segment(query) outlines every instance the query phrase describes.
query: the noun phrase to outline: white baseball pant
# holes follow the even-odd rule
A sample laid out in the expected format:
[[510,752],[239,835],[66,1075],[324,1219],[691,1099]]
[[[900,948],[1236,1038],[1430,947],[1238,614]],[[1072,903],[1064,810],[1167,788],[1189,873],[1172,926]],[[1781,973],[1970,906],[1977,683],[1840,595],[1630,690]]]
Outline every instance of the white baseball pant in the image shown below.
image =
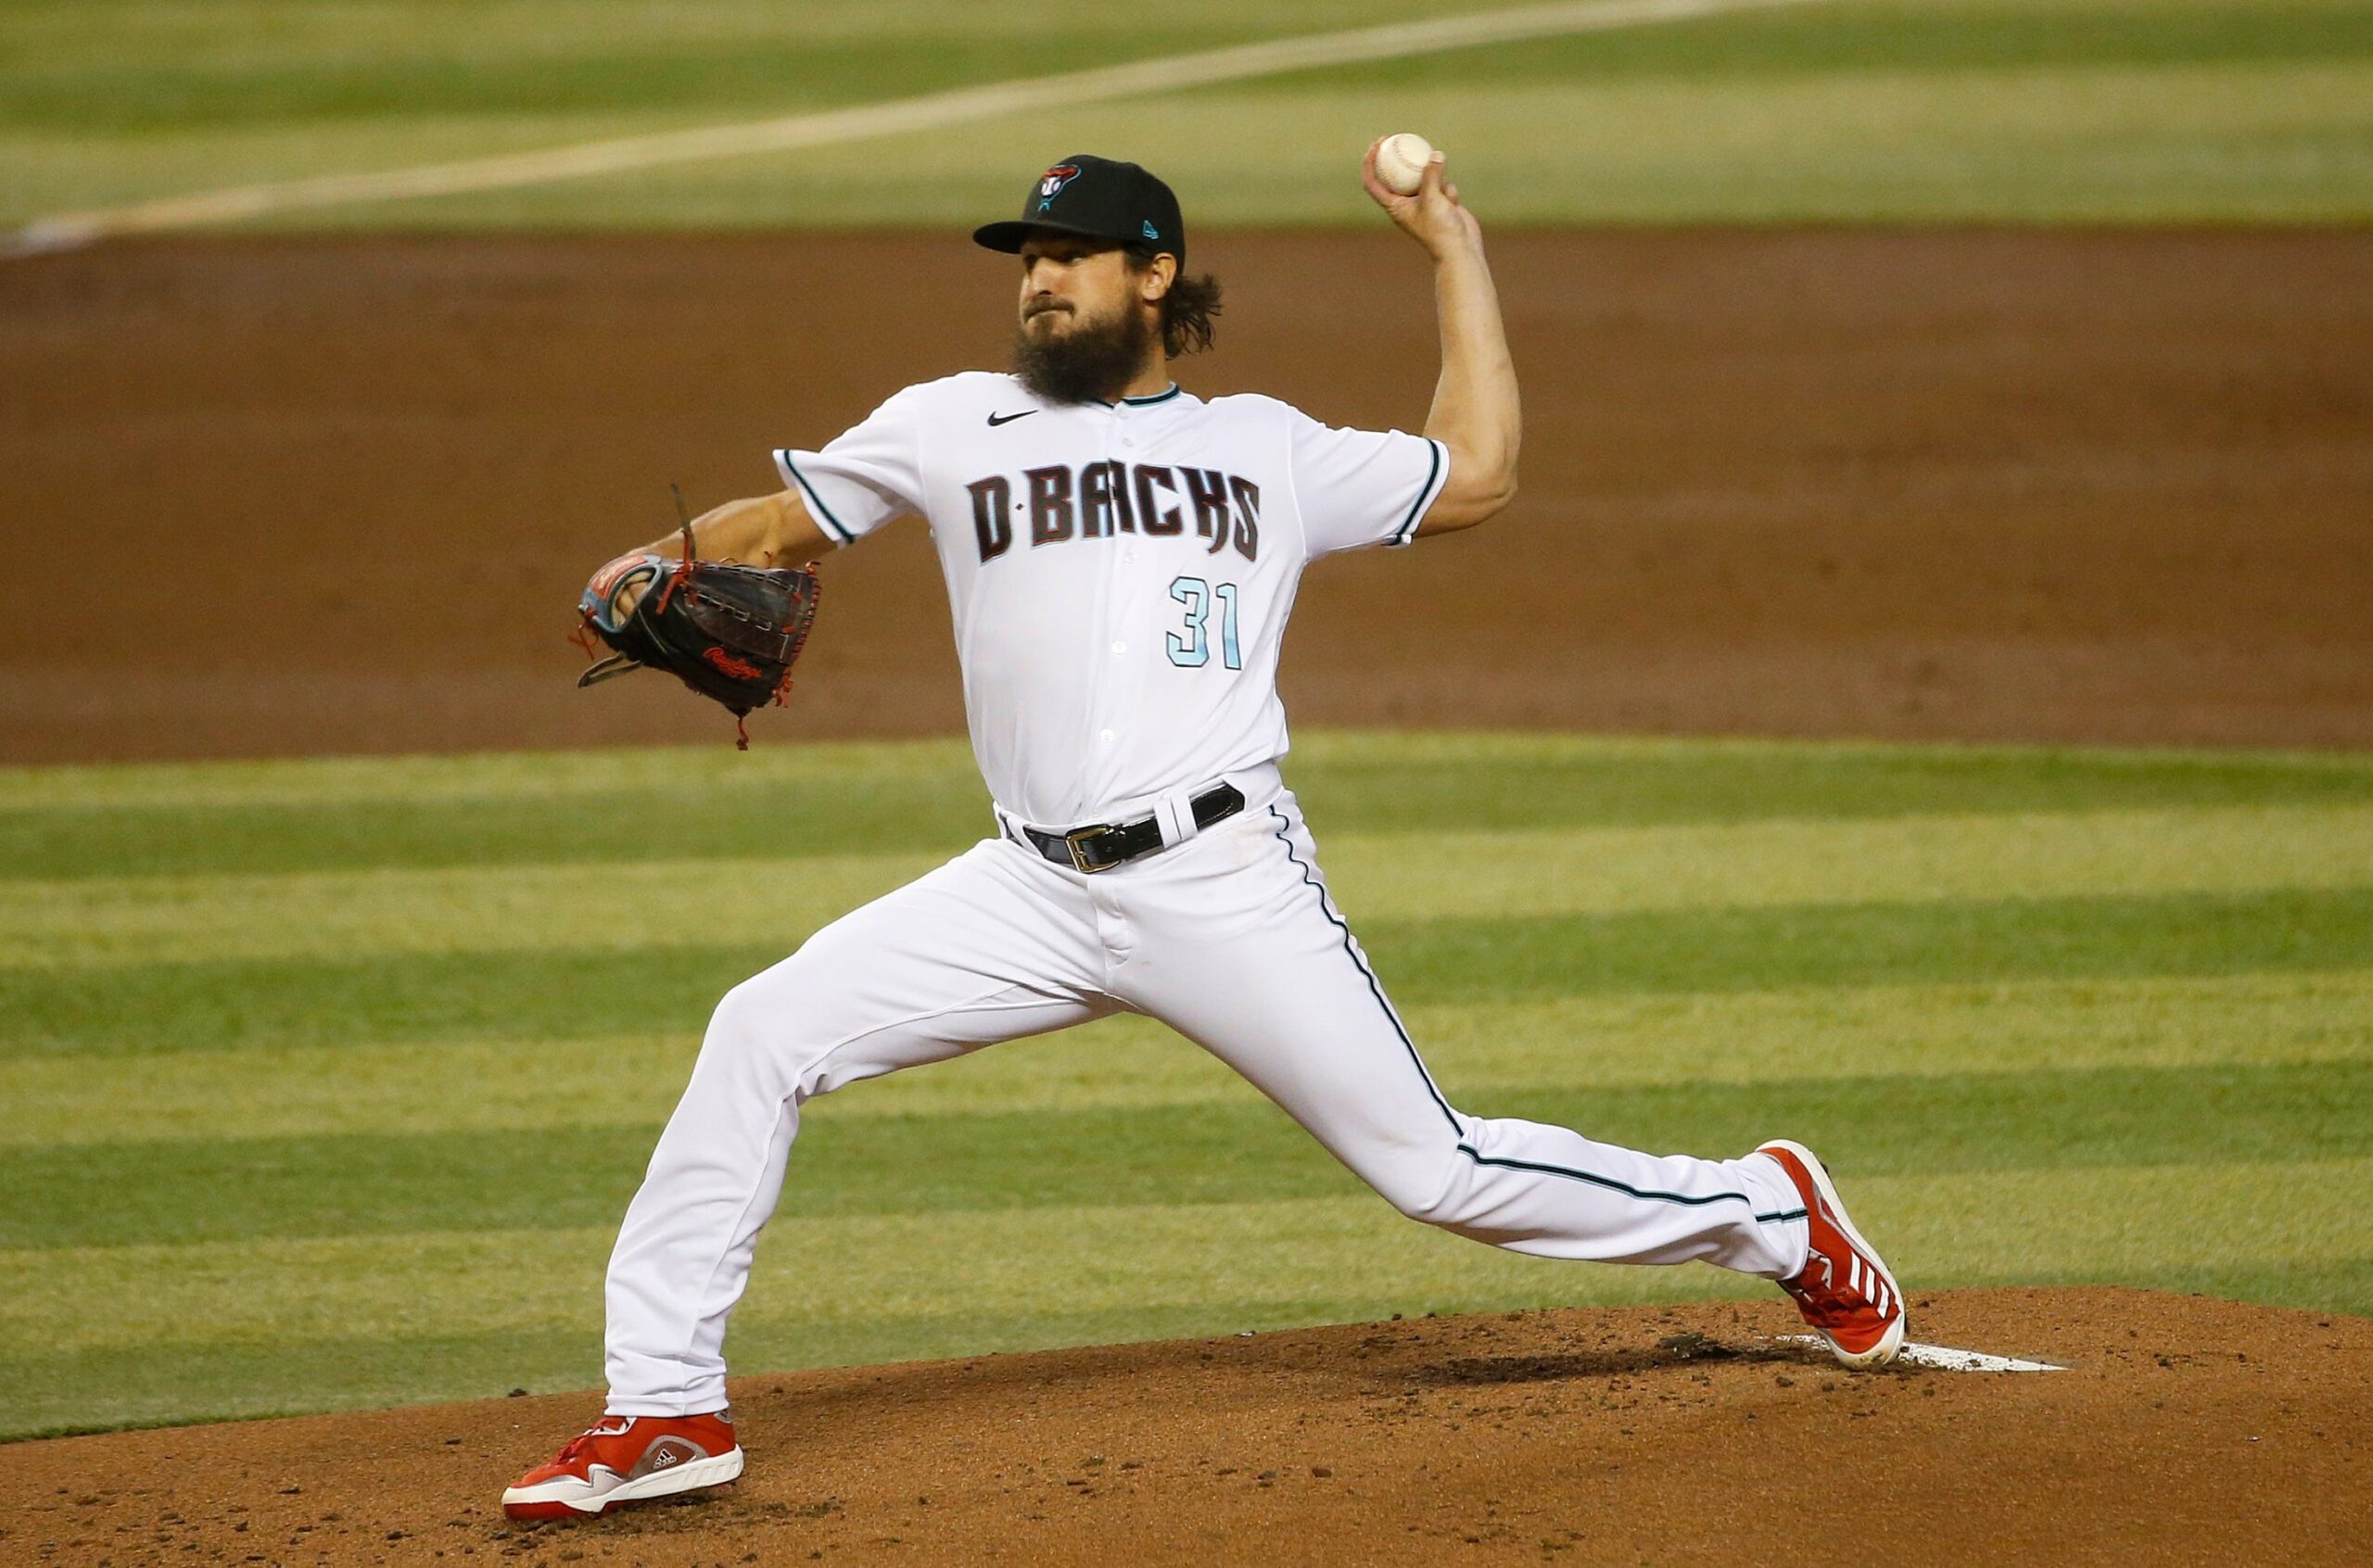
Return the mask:
[[1808,1233],[1796,1192],[1771,1160],[1655,1157],[1594,1142],[1564,1128],[1458,1113],[1434,1084],[1326,889],[1296,801],[1270,766],[1230,778],[1247,795],[1246,810],[1158,854],[1095,876],[1057,866],[1009,836],[985,841],[924,877],[818,930],[792,956],[736,987],[717,1005],[685,1094],[662,1134],[612,1254],[606,1289],[609,1412],[679,1416],[724,1407],[726,1322],[746,1283],[759,1233],[775,1207],[805,1100],[853,1082],[1129,1009],[1161,1018],[1248,1079],[1403,1214],[1482,1242],[1541,1257],[1652,1264],[1700,1261],[1771,1279],[1790,1278],[1804,1266]]

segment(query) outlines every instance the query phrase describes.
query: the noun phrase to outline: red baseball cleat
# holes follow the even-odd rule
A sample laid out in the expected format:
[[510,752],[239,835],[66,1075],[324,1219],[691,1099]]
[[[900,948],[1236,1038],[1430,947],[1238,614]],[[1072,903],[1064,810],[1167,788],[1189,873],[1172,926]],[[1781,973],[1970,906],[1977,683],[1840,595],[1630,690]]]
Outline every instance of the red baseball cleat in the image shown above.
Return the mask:
[[1773,1140],[1755,1151],[1776,1159],[1799,1192],[1807,1210],[1809,1251],[1805,1271],[1780,1286],[1796,1300],[1805,1321],[1817,1331],[1843,1364],[1858,1371],[1884,1366],[1896,1357],[1905,1337],[1906,1321],[1900,1288],[1878,1254],[1852,1224],[1824,1166],[1806,1147],[1788,1140]]
[[517,1520],[544,1520],[597,1514],[623,1503],[694,1490],[732,1481],[742,1473],[744,1461],[727,1410],[677,1418],[609,1416],[567,1444],[552,1462],[529,1471],[502,1494],[504,1514]]

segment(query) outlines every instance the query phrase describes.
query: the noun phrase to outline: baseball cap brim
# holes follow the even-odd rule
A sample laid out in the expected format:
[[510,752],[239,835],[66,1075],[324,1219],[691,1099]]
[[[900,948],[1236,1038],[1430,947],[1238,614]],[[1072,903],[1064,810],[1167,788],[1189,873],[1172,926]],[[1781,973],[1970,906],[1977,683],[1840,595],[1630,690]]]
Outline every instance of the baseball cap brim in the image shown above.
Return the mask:
[[1016,255],[1032,232],[1046,232],[1101,240],[1119,247],[1126,241],[1090,227],[1048,221],[1003,221],[985,224],[976,229],[972,236],[977,244],[991,250]]

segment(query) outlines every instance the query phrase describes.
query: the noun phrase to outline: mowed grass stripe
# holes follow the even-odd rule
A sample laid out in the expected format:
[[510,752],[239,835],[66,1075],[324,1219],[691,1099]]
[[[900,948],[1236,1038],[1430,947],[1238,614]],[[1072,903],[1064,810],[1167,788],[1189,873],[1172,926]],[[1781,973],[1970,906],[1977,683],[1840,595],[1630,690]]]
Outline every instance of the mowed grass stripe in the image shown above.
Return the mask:
[[[953,853],[991,830],[987,800],[966,752],[943,742],[901,747],[835,745],[751,752],[689,751],[111,769],[0,770],[0,879],[55,881],[85,878],[585,864],[766,856]],[[2336,803],[2373,802],[2373,760],[2312,755],[1601,740],[1575,738],[1332,734],[1300,742],[1286,769],[1326,846],[1338,834],[1537,829],[1807,819]]]
[[647,862],[591,868],[582,866],[89,879],[18,884],[0,911],[0,968],[398,953],[459,953],[707,944],[729,911],[731,930],[748,936],[772,932],[789,949],[834,917],[926,873],[946,857],[930,854]]
[[[1563,1124],[1620,1146],[1735,1156],[1783,1132],[1868,1170],[1899,1172],[2333,1158],[2373,1154],[2373,1064],[2360,1061],[2145,1069],[2126,1069],[1589,1088],[1562,1083],[1511,1086],[1457,1098],[1466,1111]],[[514,1132],[104,1144],[0,1150],[0,1187],[16,1200],[0,1217],[0,1248],[614,1223],[641,1177],[658,1127],[621,1123]],[[1146,1107],[812,1119],[803,1131],[778,1216],[808,1217],[1057,1207],[1092,1203],[1213,1203],[1346,1195],[1361,1189],[1301,1128],[1264,1103],[1217,1102]]]
[[[1241,1202],[1079,1205],[988,1213],[781,1219],[768,1230],[734,1326],[737,1348],[769,1323],[824,1324],[1066,1310],[1140,1309],[1193,1303],[1396,1298],[1421,1311],[1453,1301],[1470,1307],[1660,1300],[1719,1287],[1757,1295],[1770,1286],[1707,1269],[1618,1268],[1527,1258],[1406,1220],[1370,1196],[1275,1197]],[[453,1332],[458,1302],[474,1330],[586,1329],[601,1323],[600,1283],[615,1227],[531,1227],[512,1231],[0,1253],[19,1287],[0,1298],[0,1330],[17,1365],[102,1347],[306,1339],[441,1339]],[[2357,1198],[2373,1159],[2182,1167],[2143,1163],[2072,1172],[2011,1170],[1872,1174],[1847,1164],[1838,1173],[1856,1213],[1913,1291],[1969,1278],[2076,1277],[2113,1283],[2126,1272],[2174,1267],[2277,1268],[2289,1263],[2343,1264],[2373,1255],[2373,1236]],[[767,1364],[741,1354],[742,1372]]]
[[[1409,1004],[1660,993],[1736,993],[1790,988],[2343,970],[2373,966],[2373,889],[1636,912],[1608,915],[1358,922],[1360,934],[1395,1000]],[[728,947],[438,955],[134,965],[92,969],[0,971],[0,1057],[452,1039],[531,1042],[581,1038],[590,1022],[642,1019],[696,1030],[725,989],[785,955],[781,942]]]
[[[980,789],[971,751],[961,739],[888,741],[839,740],[758,748],[744,753],[724,746],[645,747],[573,752],[511,752],[460,754],[239,759],[182,763],[104,764],[0,768],[0,814],[27,812],[98,813],[123,810],[192,811],[328,806],[374,808],[406,803],[463,813],[493,806],[750,786],[794,795],[861,792],[894,776]],[[2283,753],[2291,762],[2308,762],[2319,753]]]
[[[1152,58],[1351,21],[1342,6],[1176,5],[1150,25],[1123,29],[1088,6],[1048,7],[1031,35],[987,5],[920,19],[867,13],[874,27],[849,31],[811,7],[786,6],[773,18],[745,6],[717,6],[720,18],[666,28],[635,7],[598,6],[602,26],[568,28],[584,15],[544,8],[543,29],[527,37],[539,6],[505,6],[485,36],[425,54],[399,22],[346,22],[347,50],[317,32],[231,51],[228,37],[176,29],[128,24],[111,53],[44,16],[52,7],[19,1],[25,18],[3,35],[24,46],[0,126],[110,135],[519,113],[618,115],[699,106],[707,116],[780,113],[785,104],[867,102],[930,89],[1033,76],[1123,58]],[[2373,52],[2373,34],[2361,13],[2329,0],[2207,4],[1930,4],[1923,6],[1830,4],[1805,14],[1739,14],[1679,27],[1642,27],[1258,80],[1231,88],[1301,101],[1346,74],[1360,82],[1410,87],[1656,79],[1739,79],[1909,70],[1950,74],[2089,66],[2335,59]],[[1375,6],[1377,19],[1483,8],[1451,1]],[[516,63],[529,50],[539,70]]]
[[[552,13],[552,41],[532,45],[534,64],[480,59],[464,66],[450,53],[389,58],[367,48],[308,61],[267,62],[260,51],[197,71],[159,61],[141,68],[108,61],[26,71],[0,108],[0,127],[46,133],[96,132],[113,139],[376,122],[390,127],[523,114],[692,118],[692,123],[715,123],[738,112],[772,118],[791,105],[818,107],[871,104],[920,94],[1036,77],[1119,58],[1163,58],[1300,29],[1263,7],[1242,7],[1188,19],[1171,11],[1123,35],[1110,32],[1092,43],[1065,27],[922,33],[775,35],[752,28],[723,35],[653,31],[628,41],[624,7],[605,6],[605,20],[588,27],[581,16]],[[714,96],[687,103],[692,91]]]
[[[2343,752],[1605,736],[1536,732],[1321,729],[1296,732],[1288,771],[1358,780],[1384,790],[1404,780],[1423,798],[1466,773],[1459,801],[1502,770],[1587,769],[1631,812],[1612,821],[1700,820],[1669,814],[1687,805],[1623,787],[1626,778],[1668,784],[1684,778],[1714,786],[1713,806],[1721,819],[1827,813],[1759,809],[1758,793],[1842,795],[1839,782],[1867,782],[1915,810],[2037,809],[2099,787],[2116,792],[2110,804],[2272,803],[2286,799],[2281,781],[2326,776],[2361,790],[2373,786],[2373,757]],[[470,811],[494,804],[749,787],[792,795],[868,791],[898,774],[980,790],[970,745],[958,739],[885,741],[836,740],[736,751],[719,745],[438,755],[282,758],[0,768],[0,813],[418,803]],[[1941,790],[1948,803],[1932,807],[1920,801]]]
[[[1329,839],[1322,856],[1340,906],[1361,918],[1590,914],[1647,909],[2373,886],[2373,800],[2365,803],[1918,817],[1889,821],[1801,820],[1625,828],[1339,835]],[[778,932],[787,947],[851,907],[885,893],[938,864],[938,856],[876,855],[652,862],[604,867],[591,897],[583,866],[70,880],[19,884],[0,911],[0,967],[401,953],[704,943],[726,908],[738,932]]]
[[[1481,49],[1335,68],[1315,80],[1423,90],[1456,85],[1489,86],[1603,84],[1638,79],[1732,82],[1756,78],[1922,73],[1944,76],[2078,68],[2336,61],[2373,56],[2373,17],[2341,0],[2151,1],[2052,0],[2024,4],[1924,1],[1922,5],[1841,4],[1738,14],[1704,28],[1637,29],[1542,38],[1517,49]],[[1308,92],[1310,80],[1251,81],[1228,90],[1288,97]]]
[[[1924,986],[1417,1005],[1401,1009],[1438,1081],[1464,1100],[1541,1082],[1592,1090],[1656,1084],[2030,1071],[2067,1067],[2165,1068],[2373,1060],[2373,971],[2194,979]],[[655,1126],[671,1110],[697,1051],[697,1032],[551,1040],[532,1049],[476,1041],[0,1060],[0,1147],[138,1141],[514,1131],[594,1123]],[[1126,1015],[856,1086],[808,1106],[807,1116],[832,1119],[1258,1102],[1258,1093],[1213,1058],[1151,1019]],[[554,1072],[554,1062],[600,1062],[601,1071]]]

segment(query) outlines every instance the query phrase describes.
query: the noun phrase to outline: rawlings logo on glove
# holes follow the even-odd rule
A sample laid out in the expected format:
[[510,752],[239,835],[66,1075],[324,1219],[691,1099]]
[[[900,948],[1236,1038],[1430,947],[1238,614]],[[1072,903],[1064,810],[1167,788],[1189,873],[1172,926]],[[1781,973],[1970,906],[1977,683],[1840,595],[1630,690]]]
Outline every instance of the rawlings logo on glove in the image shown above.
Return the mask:
[[612,650],[579,676],[580,688],[645,666],[664,670],[735,714],[738,747],[747,749],[746,714],[758,706],[785,701],[792,674],[816,613],[820,585],[813,569],[767,568],[694,560],[690,526],[684,528],[684,555],[678,563],[641,550],[619,557],[596,571],[579,601],[581,626],[576,639],[592,654],[594,637]]

